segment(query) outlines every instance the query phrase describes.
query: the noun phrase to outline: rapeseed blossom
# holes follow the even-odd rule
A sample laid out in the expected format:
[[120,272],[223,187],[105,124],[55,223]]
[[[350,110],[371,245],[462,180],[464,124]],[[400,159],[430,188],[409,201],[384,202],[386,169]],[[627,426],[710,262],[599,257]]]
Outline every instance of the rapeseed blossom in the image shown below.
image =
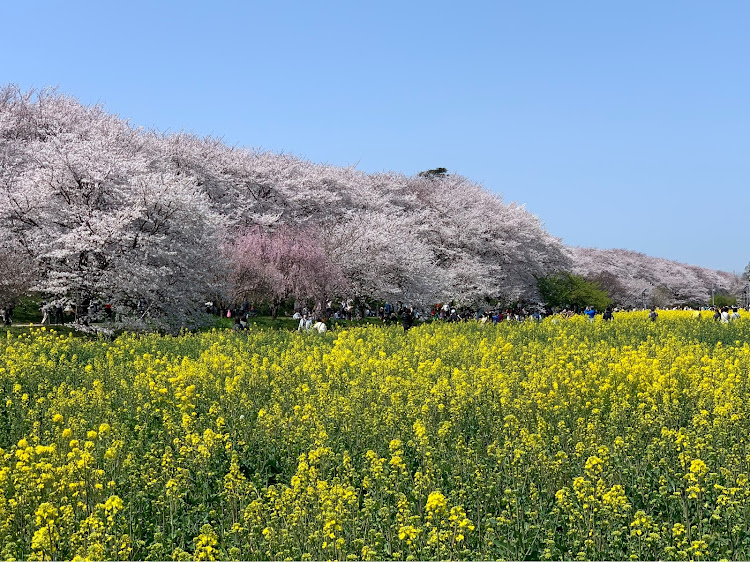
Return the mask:
[[744,319],[728,325],[694,321],[688,313],[664,311],[653,324],[642,313],[622,314],[609,323],[575,318],[555,323],[429,324],[409,330],[375,327],[330,331],[311,340],[303,334],[272,331],[216,332],[175,337],[123,335],[112,342],[76,339],[47,330],[3,339],[0,351],[0,558],[190,559],[733,559],[750,557],[750,479],[747,454],[750,431],[750,324]]

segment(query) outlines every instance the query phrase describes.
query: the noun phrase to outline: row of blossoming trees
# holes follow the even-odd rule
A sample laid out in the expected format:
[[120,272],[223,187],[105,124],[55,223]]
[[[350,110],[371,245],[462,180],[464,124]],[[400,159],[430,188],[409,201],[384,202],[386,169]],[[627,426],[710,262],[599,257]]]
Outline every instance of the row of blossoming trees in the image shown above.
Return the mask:
[[98,106],[87,106],[54,91],[24,92],[12,85],[0,89],[0,260],[6,260],[3,290],[6,296],[29,289],[40,291],[53,301],[81,307],[94,298],[110,303],[123,317],[151,322],[160,319],[174,326],[192,323],[205,300],[246,298],[276,300],[287,298],[312,299],[343,296],[398,300],[419,304],[451,299],[468,304],[500,299],[511,301],[536,296],[536,277],[571,268],[571,252],[522,206],[506,203],[480,186],[458,175],[406,176],[394,173],[367,174],[353,169],[311,163],[291,156],[228,146],[218,140],[186,134],[163,134],[138,128]]

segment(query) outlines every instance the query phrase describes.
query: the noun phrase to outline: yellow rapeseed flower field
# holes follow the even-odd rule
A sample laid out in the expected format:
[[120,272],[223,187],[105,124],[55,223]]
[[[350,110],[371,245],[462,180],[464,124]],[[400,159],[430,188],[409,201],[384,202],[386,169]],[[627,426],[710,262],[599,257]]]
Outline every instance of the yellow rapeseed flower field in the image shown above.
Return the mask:
[[643,313],[618,314],[613,322],[551,319],[538,323],[426,324],[406,332],[396,327],[364,327],[313,335],[279,331],[215,332],[177,337],[124,335],[114,341],[77,339],[42,330],[0,340],[0,552],[3,559],[342,559],[750,559],[750,319],[723,324],[682,312],[663,312],[654,323]]

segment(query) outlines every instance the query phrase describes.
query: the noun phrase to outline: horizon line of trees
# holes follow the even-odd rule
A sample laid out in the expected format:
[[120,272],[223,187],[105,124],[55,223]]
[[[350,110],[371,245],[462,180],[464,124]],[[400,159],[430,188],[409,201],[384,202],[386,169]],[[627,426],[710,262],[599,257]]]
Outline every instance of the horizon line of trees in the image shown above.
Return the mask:
[[729,307],[738,305],[738,296],[722,289],[712,294],[710,300],[682,299],[667,287],[661,286],[654,287],[650,290],[645,289],[639,294],[627,293],[625,288],[612,274],[607,272],[591,277],[587,277],[564,271],[538,279],[538,287],[542,301],[549,309],[582,311],[588,305],[599,311],[617,307],[642,309],[654,307],[658,308],[681,307],[699,308],[706,306]]
[[[412,177],[394,173],[367,174],[354,169],[316,164],[288,155],[227,146],[219,140],[184,133],[166,134],[137,128],[99,106],[86,106],[53,90],[27,91],[12,85],[0,87],[0,267],[5,272],[0,283],[0,299],[11,299],[33,289],[51,302],[75,306],[82,312],[92,300],[108,303],[132,324],[173,329],[198,323],[206,300],[263,299],[276,308],[287,299],[320,300],[341,296],[406,302],[419,306],[452,300],[471,307],[493,302],[540,301],[537,280],[565,271],[591,278],[608,270],[612,264],[604,251],[569,248],[545,230],[538,218],[516,203],[508,203],[470,180],[437,167]],[[727,274],[693,267],[695,290],[691,296],[679,284],[682,273],[669,278],[668,263],[647,276],[616,274],[616,281],[632,294],[632,282],[678,289],[675,298],[704,297],[713,285],[731,291],[738,282]]]

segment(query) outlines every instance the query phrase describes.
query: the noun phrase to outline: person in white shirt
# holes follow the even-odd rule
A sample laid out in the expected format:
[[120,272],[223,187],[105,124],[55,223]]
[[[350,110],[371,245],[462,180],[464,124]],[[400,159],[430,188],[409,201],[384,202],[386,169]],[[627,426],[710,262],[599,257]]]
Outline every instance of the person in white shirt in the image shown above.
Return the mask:
[[303,314],[300,319],[298,327],[298,331],[309,331],[310,329],[311,323],[311,319],[305,314]]

